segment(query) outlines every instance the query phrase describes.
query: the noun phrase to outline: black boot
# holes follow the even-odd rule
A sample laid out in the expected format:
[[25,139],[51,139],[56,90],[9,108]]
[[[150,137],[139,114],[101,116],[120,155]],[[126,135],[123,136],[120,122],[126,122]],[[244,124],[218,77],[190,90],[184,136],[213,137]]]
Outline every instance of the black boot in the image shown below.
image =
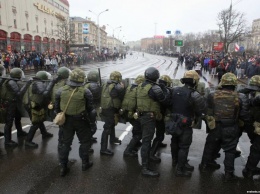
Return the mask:
[[88,160],[86,161],[82,161],[82,171],[86,171],[88,169],[93,166],[93,162]]
[[67,164],[61,164],[60,171],[60,176],[62,177],[66,176],[66,175],[69,171],[69,167],[68,169]]
[[161,159],[155,156],[155,154],[158,148],[160,142],[156,140],[155,140],[152,145],[150,152],[150,161],[157,163],[160,163],[161,161]]
[[142,166],[142,174],[143,176],[152,177],[159,177],[160,175],[158,172],[150,170],[148,167],[148,165],[144,164]]
[[120,144],[121,146],[121,140],[118,139],[115,135],[115,128],[113,128],[112,130],[111,128],[110,139],[110,144]]
[[131,145],[129,144],[126,148],[124,152],[124,156],[127,157],[138,157],[138,154],[134,151],[131,149]]
[[235,158],[237,158],[241,156],[241,151],[237,150],[236,149]]
[[53,134],[47,132],[44,134],[42,134],[42,139],[45,139],[53,137]]
[[6,142],[5,141],[5,146],[8,147],[14,147],[18,146],[18,143],[15,142],[11,140]]
[[113,156],[114,154],[111,150],[107,149],[105,150],[100,150],[100,154],[102,155]]
[[177,165],[176,169],[175,176],[180,177],[191,177],[191,172],[186,169],[185,167],[180,167],[182,166]]
[[193,171],[194,170],[194,166],[192,166],[187,162],[184,166],[184,168],[188,171]]
[[208,169],[209,168],[215,170],[219,169],[221,167],[220,164],[219,164],[214,160],[210,162],[207,164]]
[[107,133],[106,135],[103,131],[101,139],[101,147],[100,154],[102,155],[113,156],[113,154],[114,154],[111,150],[107,149],[108,139]]
[[253,170],[248,169],[250,168],[245,167],[242,172],[242,173],[244,177],[249,179],[253,179],[254,174],[255,175]]
[[226,171],[224,177],[224,182],[230,182],[238,180],[237,179],[237,177],[233,174],[235,173]]
[[25,141],[25,146],[28,147],[34,148],[38,148],[38,144],[31,141],[32,142],[30,142],[26,140]]

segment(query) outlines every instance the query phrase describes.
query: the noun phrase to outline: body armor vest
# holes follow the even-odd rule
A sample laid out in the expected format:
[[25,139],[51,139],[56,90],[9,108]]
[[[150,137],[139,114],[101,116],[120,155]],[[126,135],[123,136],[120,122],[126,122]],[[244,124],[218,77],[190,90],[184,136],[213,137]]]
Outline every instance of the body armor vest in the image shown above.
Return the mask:
[[126,90],[126,91],[122,104],[122,108],[123,110],[134,111],[136,109],[137,103],[137,98],[136,100],[137,96],[136,97],[137,93],[137,87],[132,86],[128,86]]
[[232,119],[237,120],[238,116],[239,106],[239,100],[238,93],[233,91],[221,90],[217,90],[214,94],[214,100],[213,115],[216,121],[219,121],[223,119]]
[[180,114],[187,117],[192,119],[194,116],[193,103],[192,105],[191,98],[191,94],[193,91],[193,90],[184,86],[183,87],[179,87],[173,88],[173,91],[171,101],[172,102],[171,111],[174,114]]
[[[82,114],[85,110],[86,102],[86,100],[84,96],[86,88],[85,90],[84,86],[80,86],[79,88],[78,86],[72,97],[69,104],[65,114],[70,115],[78,115]],[[70,97],[74,89],[71,87],[67,85],[66,85],[62,87],[62,90],[60,98],[60,107],[62,111],[64,111]]]
[[152,84],[148,84],[144,86],[143,87],[141,83],[137,88],[137,107],[138,111],[143,112],[151,112],[160,113],[160,104],[149,97],[148,93],[151,88],[152,88]]
[[118,98],[111,98],[110,94],[111,90],[115,87],[115,83],[110,83],[112,84],[107,84],[103,85],[102,89],[101,100],[101,106],[103,109],[114,108],[119,109],[121,106],[121,100]]
[[66,79],[63,79],[61,80],[57,83],[55,84],[52,90],[51,98],[51,102],[53,102],[54,104],[55,100],[55,96],[58,89],[62,87],[66,84]]

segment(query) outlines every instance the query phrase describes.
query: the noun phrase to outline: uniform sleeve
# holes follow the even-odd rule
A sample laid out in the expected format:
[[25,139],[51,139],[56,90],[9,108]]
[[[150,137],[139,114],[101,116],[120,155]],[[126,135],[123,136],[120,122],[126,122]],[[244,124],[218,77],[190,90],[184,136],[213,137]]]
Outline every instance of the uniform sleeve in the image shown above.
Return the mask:
[[260,95],[257,96],[253,99],[252,100],[251,104],[252,102],[252,106],[256,106],[260,107]]
[[25,93],[30,84],[30,82],[28,82],[20,89],[16,81],[12,80],[10,80],[7,84],[7,88],[14,93],[17,97],[21,98]]
[[159,102],[164,105],[168,103],[169,99],[170,92],[168,92],[170,91],[166,89],[165,92],[161,89],[161,87],[157,85],[153,85],[151,89],[150,89],[148,93],[151,98],[156,101]]
[[239,93],[239,99],[241,107],[240,108],[239,119],[243,120],[244,121],[250,121],[251,117],[250,112],[250,102],[248,98],[245,94],[241,93]]
[[115,84],[115,87],[111,90],[110,95],[112,98],[118,98],[122,100],[123,100],[125,91],[124,89],[124,85],[123,87],[122,85],[118,83],[119,84]]
[[210,92],[206,99],[206,105],[207,109],[206,114],[212,116],[213,116],[214,101],[214,92]]
[[62,90],[62,88],[61,88],[59,89],[58,89],[55,95],[55,101],[54,106],[55,112],[56,114],[60,112],[61,112],[60,105],[60,101]]
[[203,96],[201,95],[196,91],[195,91],[191,93],[191,96],[193,100],[195,115],[197,116],[201,116],[206,113],[206,102]]
[[89,117],[89,119],[91,123],[95,123],[96,122],[96,118],[97,114],[95,109],[93,105],[93,96],[89,89],[85,89],[85,91],[84,96],[86,100],[86,110]]

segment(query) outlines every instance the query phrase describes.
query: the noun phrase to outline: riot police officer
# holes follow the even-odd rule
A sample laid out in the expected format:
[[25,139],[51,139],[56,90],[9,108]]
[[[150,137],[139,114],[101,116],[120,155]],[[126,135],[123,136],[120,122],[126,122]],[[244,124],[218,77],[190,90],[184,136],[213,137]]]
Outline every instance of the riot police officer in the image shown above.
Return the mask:
[[193,70],[190,70],[185,72],[183,77],[180,81],[185,85],[180,87],[175,87],[172,89],[170,103],[170,121],[172,121],[172,125],[168,125],[166,122],[166,131],[172,135],[171,141],[171,145],[172,161],[173,166],[177,165],[175,174],[176,176],[187,177],[191,176],[191,173],[195,168],[189,164],[187,159],[188,157],[189,148],[192,142],[192,133],[193,135],[192,127],[192,123],[194,123],[196,118],[200,117],[205,112],[206,106],[204,98],[199,94],[196,90],[199,80],[199,76],[197,72]]
[[[162,105],[161,104],[161,109],[162,119],[156,121],[156,136],[153,141],[151,149],[150,158],[150,160],[160,164],[161,160],[159,157],[155,156],[155,154],[157,151],[159,147],[166,147],[167,145],[162,143],[162,142],[164,139],[165,127],[164,118],[166,111],[166,106]],[[171,87],[172,80],[171,79],[168,75],[162,75],[159,79],[159,84],[163,84],[166,88],[167,89]]]
[[137,87],[137,109],[140,115],[140,120],[142,132],[142,145],[141,149],[142,165],[142,176],[158,177],[159,173],[150,169],[149,168],[149,164],[151,145],[151,141],[153,138],[155,132],[155,128],[156,120],[161,120],[162,118],[160,107],[160,103],[167,103],[168,95],[169,95],[168,91],[161,87],[155,83],[160,76],[159,72],[155,67],[150,67],[145,70],[144,77],[145,75],[145,81]]
[[207,98],[207,114],[206,121],[210,129],[209,133],[207,137],[205,145],[201,163],[199,166],[200,171],[204,172],[207,167],[208,162],[212,161],[214,156],[216,147],[220,144],[225,153],[225,158],[224,162],[225,170],[225,174],[224,181],[226,182],[231,181],[236,179],[236,176],[234,174],[234,163],[237,143],[238,144],[240,133],[238,125],[238,120],[240,119],[245,121],[248,120],[249,114],[246,109],[245,102],[242,98],[246,98],[246,95],[239,95],[235,90],[237,83],[237,79],[235,75],[231,73],[227,73],[222,76],[220,84],[221,88],[215,91],[210,93]]
[[[87,82],[85,83],[85,87],[90,90],[93,96],[93,105],[97,112],[98,112],[98,108],[100,107],[101,91],[101,87],[99,83],[100,77],[98,71],[92,70],[87,75]],[[93,137],[94,134],[92,134],[92,139],[91,137],[92,142],[97,142],[96,137]],[[91,149],[90,148],[90,152],[92,152],[95,150]]]
[[65,176],[68,171],[67,163],[68,165],[68,157],[70,149],[75,133],[76,133],[80,143],[79,152],[80,157],[82,160],[82,171],[85,171],[93,165],[93,164],[89,159],[88,151],[90,147],[91,141],[91,133],[94,133],[96,130],[96,113],[95,109],[93,105],[93,98],[90,90],[86,89],[84,85],[85,78],[85,74],[83,70],[76,68],[71,72],[68,83],[57,91],[55,99],[55,112],[58,113],[66,109],[65,116],[65,122],[63,125],[63,136],[62,145],[59,151],[59,159],[61,167],[60,170],[60,176]]
[[32,125],[30,128],[29,132],[25,141],[25,146],[34,148],[38,148],[38,144],[32,141],[33,138],[37,129],[39,128],[41,132],[42,136],[42,139],[53,137],[53,134],[47,132],[44,122],[46,120],[45,113],[48,103],[49,105],[50,94],[52,90],[55,83],[60,79],[62,78],[58,77],[54,79],[50,82],[48,82],[51,76],[48,72],[44,71],[38,71],[35,76],[34,79],[35,80],[29,89],[29,95],[30,107],[29,114],[31,119]]
[[132,132],[133,136],[126,148],[124,152],[124,156],[137,157],[137,153],[135,150],[138,144],[142,138],[141,124],[138,118],[134,118],[134,114],[136,114],[137,105],[136,102],[137,86],[142,83],[143,83],[144,79],[144,75],[138,75],[135,80],[135,82],[127,87],[122,104],[121,109],[121,113],[126,119],[133,127]]
[[[53,107],[54,105],[56,92],[57,92],[59,88],[64,87],[62,86],[66,85],[67,80],[71,71],[69,68],[65,67],[60,67],[57,72],[58,80],[58,82],[54,85],[52,90],[51,93],[51,101],[49,105],[48,104],[49,114],[50,116],[53,121],[55,115]],[[62,141],[62,126],[59,126],[59,134],[58,132],[59,137],[58,150],[62,144],[63,143],[59,141]]]
[[257,168],[257,164],[259,163],[260,159],[260,75],[256,75],[250,78],[249,85],[247,88],[249,91],[250,110],[251,120],[250,124],[247,125],[247,132],[250,138],[252,144],[250,148],[250,153],[245,167],[242,172],[243,172],[243,176],[247,178],[253,178],[253,175],[260,174],[259,168]]
[[20,110],[19,112],[18,105],[22,97],[31,83],[31,81],[28,81],[21,89],[17,82],[21,79],[24,75],[23,71],[19,68],[13,68],[10,72],[10,78],[4,80],[4,83],[2,84],[1,91],[1,98],[4,104],[7,108],[7,112],[6,121],[4,129],[5,143],[6,146],[17,146],[17,143],[11,140],[11,129],[13,124],[14,118],[15,120],[15,124],[17,131],[17,135],[18,137],[25,136],[28,134],[26,132],[22,130],[21,117]]
[[124,95],[124,86],[122,83],[122,76],[120,72],[117,71],[111,72],[110,76],[110,80],[106,81],[108,82],[102,86],[101,101],[102,115],[102,119],[104,119],[104,124],[103,128],[104,128],[101,139],[101,147],[100,154],[112,156],[113,154],[112,150],[107,149],[108,139],[109,134],[110,136],[110,143],[122,143],[120,142],[122,141],[115,137],[115,126],[117,125],[118,119],[118,115]]

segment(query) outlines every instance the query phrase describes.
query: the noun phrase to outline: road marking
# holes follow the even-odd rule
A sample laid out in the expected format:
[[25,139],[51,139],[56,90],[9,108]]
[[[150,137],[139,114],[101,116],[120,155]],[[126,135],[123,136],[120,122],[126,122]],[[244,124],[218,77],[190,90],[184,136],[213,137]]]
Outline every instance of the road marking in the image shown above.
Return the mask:
[[120,140],[122,141],[127,134],[131,131],[132,131],[133,126],[131,125],[130,124],[120,136],[119,139]]
[[[21,128],[24,129],[31,126],[32,125],[26,125]],[[17,130],[13,130],[12,133],[13,134],[17,132]],[[4,136],[3,136],[1,137],[0,138],[0,139],[4,139]]]

